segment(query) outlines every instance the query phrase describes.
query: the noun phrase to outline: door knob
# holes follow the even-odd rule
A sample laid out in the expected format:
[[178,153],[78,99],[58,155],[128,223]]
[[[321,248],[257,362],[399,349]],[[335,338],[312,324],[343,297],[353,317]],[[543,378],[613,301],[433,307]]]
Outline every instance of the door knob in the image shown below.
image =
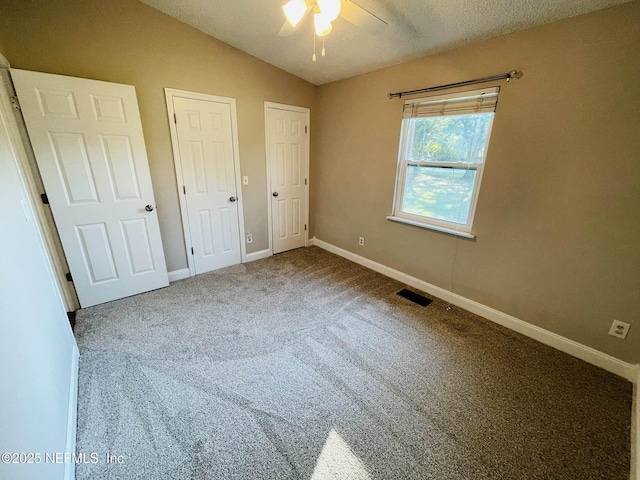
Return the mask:
[[237,198],[233,196],[232,195],[229,199],[229,201],[233,203],[234,202],[236,202]]
[[273,192],[273,197],[278,197],[279,193],[277,192]]
[[145,209],[148,212],[152,212],[154,209],[155,208],[151,205],[147,205],[146,204]]

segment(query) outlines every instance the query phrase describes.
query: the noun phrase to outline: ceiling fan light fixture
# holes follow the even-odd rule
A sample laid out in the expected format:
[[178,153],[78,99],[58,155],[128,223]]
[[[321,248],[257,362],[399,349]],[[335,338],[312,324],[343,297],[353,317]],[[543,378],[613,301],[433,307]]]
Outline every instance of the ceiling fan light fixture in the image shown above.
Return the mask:
[[317,35],[322,37],[330,33],[332,29],[332,26],[330,21],[326,16],[321,13],[320,14],[316,13],[314,16],[314,22],[315,30]]
[[334,21],[338,17],[340,13],[341,7],[341,0],[317,0],[317,4],[320,11],[328,20],[330,22]]
[[305,0],[289,0],[282,7],[288,22],[294,27],[301,21],[305,14],[307,10],[307,5]]

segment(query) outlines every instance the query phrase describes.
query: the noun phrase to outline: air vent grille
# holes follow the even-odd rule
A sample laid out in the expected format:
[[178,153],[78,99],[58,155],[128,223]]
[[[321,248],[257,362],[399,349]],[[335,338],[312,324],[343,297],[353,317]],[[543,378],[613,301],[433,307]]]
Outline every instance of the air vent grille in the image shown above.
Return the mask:
[[404,289],[396,293],[399,295],[408,300],[424,307],[428,306],[432,301],[432,300],[418,293],[411,291],[407,289]]

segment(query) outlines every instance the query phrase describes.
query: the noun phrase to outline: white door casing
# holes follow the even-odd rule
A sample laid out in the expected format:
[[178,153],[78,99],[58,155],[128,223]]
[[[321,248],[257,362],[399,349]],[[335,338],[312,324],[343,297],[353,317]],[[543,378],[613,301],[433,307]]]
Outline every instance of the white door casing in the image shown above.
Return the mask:
[[241,240],[244,236],[244,228],[240,181],[240,176],[235,99],[204,94],[165,89],[169,116],[176,171],[190,275],[199,274],[240,263],[246,259],[246,246]]
[[142,128],[135,91],[133,86],[28,71],[10,70],[26,125],[81,306],[86,307],[167,286],[168,280]]
[[269,191],[268,196],[270,223],[270,246],[274,254],[308,245],[308,202],[309,136],[309,109],[305,108],[265,102],[267,165]]

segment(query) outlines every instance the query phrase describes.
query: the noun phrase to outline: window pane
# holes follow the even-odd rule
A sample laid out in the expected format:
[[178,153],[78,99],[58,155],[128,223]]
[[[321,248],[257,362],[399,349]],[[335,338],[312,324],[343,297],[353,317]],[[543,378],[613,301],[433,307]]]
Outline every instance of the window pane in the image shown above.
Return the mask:
[[407,160],[416,161],[482,163],[484,159],[485,146],[488,140],[488,134],[494,113],[476,113],[478,114],[456,115],[437,117],[415,118],[409,120],[410,124],[407,151]]
[[463,224],[467,224],[476,174],[476,169],[459,168],[446,168],[430,166],[420,166],[408,165],[407,167],[403,197],[402,212]]

